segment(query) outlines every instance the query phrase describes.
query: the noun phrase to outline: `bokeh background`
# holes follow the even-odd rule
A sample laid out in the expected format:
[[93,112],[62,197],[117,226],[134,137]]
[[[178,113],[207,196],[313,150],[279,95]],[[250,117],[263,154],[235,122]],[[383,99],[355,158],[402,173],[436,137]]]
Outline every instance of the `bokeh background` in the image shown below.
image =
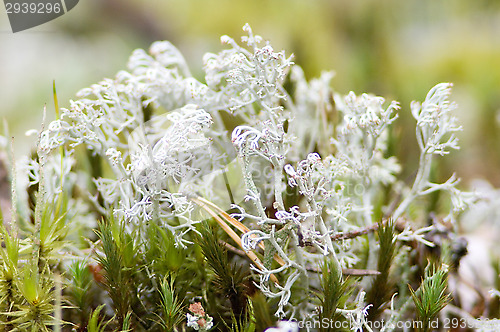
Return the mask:
[[460,105],[457,112],[464,129],[460,136],[462,149],[445,158],[444,169],[439,171],[438,177],[447,178],[452,170],[457,171],[465,187],[473,178],[485,178],[497,188],[500,184],[500,0],[464,0],[446,1],[424,0],[368,0],[360,1],[338,0],[261,0],[247,1],[225,0],[82,0],[72,11],[47,24],[16,34],[11,33],[5,9],[0,10],[0,116],[7,119],[17,155],[27,154],[35,139],[24,135],[27,130],[40,127],[44,104],[50,120],[53,116],[52,80],[56,81],[60,106],[65,107],[78,90],[107,77],[113,77],[118,70],[125,69],[127,59],[134,48],[146,48],[155,40],[167,39],[174,43],[186,57],[193,73],[202,81],[202,55],[208,51],[215,52],[222,49],[219,37],[225,33],[237,39],[243,34],[241,27],[248,22],[256,33],[271,41],[275,49],[282,49],[295,54],[295,62],[303,67],[308,78],[318,76],[322,70],[335,70],[333,87],[338,93],[357,92],[370,92],[401,103],[397,149],[405,170],[411,174],[418,166],[414,164],[418,153],[409,105],[412,99],[423,100],[427,91],[438,82],[454,82],[453,99]]

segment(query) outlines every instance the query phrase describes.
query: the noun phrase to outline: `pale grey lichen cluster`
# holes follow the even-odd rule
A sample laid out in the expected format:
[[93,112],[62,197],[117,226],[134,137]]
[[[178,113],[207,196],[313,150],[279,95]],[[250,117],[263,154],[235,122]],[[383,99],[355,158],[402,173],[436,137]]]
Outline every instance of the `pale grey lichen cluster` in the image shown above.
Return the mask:
[[[102,199],[70,200],[82,216],[88,215],[90,208],[128,220],[128,232],[141,232],[142,226],[150,220],[161,220],[162,225],[174,234],[178,247],[190,246],[189,232],[196,232],[195,225],[207,216],[200,214],[191,198],[200,196],[234,212],[232,216],[251,229],[240,237],[244,251],[256,250],[260,242],[265,242],[266,252],[262,266],[253,266],[258,286],[266,296],[279,298],[276,316],[301,319],[315,314],[315,306],[304,299],[291,297],[294,289],[310,287],[312,270],[327,257],[334,259],[338,269],[352,267],[359,259],[357,252],[361,243],[357,240],[333,241],[332,236],[361,229],[379,221],[374,216],[374,206],[383,189],[392,187],[393,203],[383,207],[384,214],[395,219],[402,217],[417,198],[438,190],[451,193],[450,220],[470,205],[474,197],[457,189],[458,180],[454,175],[444,183],[430,183],[430,173],[433,157],[459,148],[455,134],[461,128],[452,114],[455,105],[448,100],[451,84],[441,83],[432,88],[422,104],[412,102],[411,111],[416,121],[416,137],[421,152],[416,179],[409,187],[397,177],[402,169],[396,157],[387,154],[390,128],[398,117],[400,106],[395,101],[384,107],[385,99],[367,94],[340,96],[329,86],[333,73],[324,73],[320,78],[307,81],[300,67],[294,64],[284,51],[277,52],[247,25],[243,28],[249,35],[242,38],[244,47],[225,35],[220,40],[229,47],[218,53],[204,55],[204,82],[194,78],[180,52],[170,42],[155,42],[148,52],[136,49],[130,58],[129,69],[80,91],[77,99],[40,133],[39,149],[42,166],[33,161],[29,163],[31,183],[38,183],[42,170],[47,178],[46,191],[51,193],[95,183]],[[74,149],[80,145],[106,160],[110,170],[97,179],[73,171]],[[339,312],[362,326],[367,305],[361,288],[355,309]],[[402,241],[415,240],[432,245],[423,235],[433,227],[417,229],[408,228],[397,236]],[[231,196],[219,181],[223,175],[232,186]],[[287,199],[294,190],[302,199],[295,205]],[[282,283],[272,283],[270,275],[279,275]],[[272,264],[274,255],[280,257],[278,267]],[[285,90],[285,82],[293,87]],[[88,219],[76,216],[83,223]]]

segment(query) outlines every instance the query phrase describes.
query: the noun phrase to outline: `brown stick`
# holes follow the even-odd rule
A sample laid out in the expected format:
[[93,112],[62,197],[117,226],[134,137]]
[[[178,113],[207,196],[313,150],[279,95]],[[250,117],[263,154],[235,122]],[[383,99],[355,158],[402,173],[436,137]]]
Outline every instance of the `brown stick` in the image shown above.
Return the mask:
[[331,239],[334,241],[347,239],[351,239],[360,236],[365,235],[371,232],[375,231],[379,228],[379,224],[377,223],[366,227],[349,232],[342,233],[338,233],[331,236]]
[[[379,271],[375,270],[361,269],[357,269],[343,268],[342,271],[343,275],[358,276],[376,276],[381,274]],[[317,273],[321,273],[323,271],[322,270],[315,268],[309,268],[306,270]]]
[[[340,233],[333,234],[331,237],[332,241],[342,240],[347,239],[351,239],[360,236],[365,235],[371,232],[378,230],[380,224],[379,223],[375,223],[364,228],[361,228],[350,232]],[[395,226],[396,230],[401,231],[405,230],[406,221],[400,218],[395,224]],[[387,223],[388,219],[382,221],[382,225],[383,224]]]
[[240,256],[245,257],[246,255],[244,251],[237,248],[222,240],[219,240],[219,244],[220,243],[225,246],[227,250],[232,252]]
[[379,275],[382,273],[376,270],[358,269],[342,269],[342,271],[344,275],[359,276],[374,276]]

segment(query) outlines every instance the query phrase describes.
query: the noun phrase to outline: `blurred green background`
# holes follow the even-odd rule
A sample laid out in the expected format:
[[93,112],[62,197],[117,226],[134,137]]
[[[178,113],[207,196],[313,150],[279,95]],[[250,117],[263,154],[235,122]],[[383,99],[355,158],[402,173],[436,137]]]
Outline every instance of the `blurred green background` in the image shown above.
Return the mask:
[[238,40],[243,33],[240,28],[248,22],[256,33],[271,41],[274,48],[295,54],[295,62],[303,67],[308,78],[318,76],[322,70],[335,70],[333,89],[344,94],[351,90],[357,93],[369,92],[400,101],[402,107],[398,134],[400,138],[396,147],[406,170],[416,171],[417,148],[409,105],[412,99],[423,100],[428,90],[438,82],[453,82],[455,86],[452,98],[459,104],[458,115],[465,129],[460,135],[462,150],[445,158],[445,168],[440,177],[447,178],[452,170],[456,170],[466,183],[476,177],[486,178],[496,186],[500,186],[500,0],[468,0],[443,1],[429,0],[370,0],[360,1],[292,0],[218,1],[186,0],[82,0],[73,10],[54,21],[23,32],[12,34],[4,9],[0,15],[0,116],[5,117],[14,136],[16,155],[26,154],[35,139],[25,137],[24,132],[32,128],[39,128],[42,118],[43,105],[47,105],[49,119],[53,118],[52,81],[56,81],[60,105],[65,107],[78,90],[107,77],[113,77],[118,70],[125,69],[127,59],[134,48],[146,48],[155,40],[166,39],[174,43],[186,57],[193,73],[202,81],[202,55],[208,51],[215,52],[221,49],[219,37],[225,33]]

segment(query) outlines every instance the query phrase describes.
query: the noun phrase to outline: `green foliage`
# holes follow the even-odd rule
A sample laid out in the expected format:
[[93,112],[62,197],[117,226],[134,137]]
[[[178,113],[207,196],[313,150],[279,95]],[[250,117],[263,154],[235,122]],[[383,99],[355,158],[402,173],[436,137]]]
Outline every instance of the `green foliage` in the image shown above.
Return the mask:
[[260,292],[257,292],[251,296],[251,314],[254,319],[256,331],[262,331],[266,328],[275,324],[276,320],[276,316],[274,316],[268,300],[266,299],[265,295]]
[[248,319],[248,315],[247,317],[243,317],[243,320],[239,320],[234,316],[232,316],[231,325],[227,325],[226,321],[224,323],[228,331],[235,332],[253,332],[257,331],[256,328],[256,323],[253,321]]
[[216,287],[218,293],[223,295],[229,302],[230,311],[234,318],[238,322],[244,322],[248,313],[248,290],[247,283],[248,275],[242,269],[242,267],[230,262],[226,250],[220,242],[216,230],[209,226],[208,223],[203,223],[199,229],[200,235],[197,242],[201,248],[202,252],[206,259],[207,264],[215,275],[213,282]]
[[140,272],[137,262],[137,245],[131,235],[124,232],[124,224],[112,217],[100,223],[100,229],[96,232],[102,244],[102,253],[97,255],[96,259],[103,269],[105,282],[104,284],[115,308],[119,326],[123,326],[130,310],[134,304],[135,298],[136,286],[134,282],[134,275]]
[[[11,225],[10,234],[3,224],[0,229],[2,244],[0,251],[1,264],[0,273],[0,307],[1,313],[0,326],[3,330],[12,331],[43,331],[58,330],[63,323],[60,318],[61,311],[66,308],[55,294],[61,292],[61,285],[55,281],[60,273],[60,264],[64,259],[64,251],[69,243],[66,239],[69,221],[66,217],[65,208],[65,199],[60,194],[57,199],[59,203],[54,210],[46,201],[39,200],[35,207],[37,214],[37,220],[36,227],[18,228],[19,225]],[[22,219],[17,216],[17,220]]]
[[80,323],[83,327],[90,313],[90,309],[92,304],[92,284],[93,278],[88,266],[87,260],[76,260],[69,266],[70,283],[67,292],[69,297],[69,301],[78,312]]
[[14,281],[18,278],[19,241],[17,237],[11,236],[7,231],[4,225],[0,226],[1,237],[4,247],[0,248],[0,252],[2,260],[2,267],[0,270],[0,311],[4,314],[0,316],[0,321],[5,324],[6,329],[12,328],[11,327],[10,323],[13,317],[8,315],[14,310],[14,305],[20,302],[20,295]]
[[1,240],[3,241],[4,245],[0,252],[2,259],[4,275],[7,278],[12,279],[16,269],[18,265],[19,253],[19,239],[15,236],[11,236],[7,231],[3,223],[0,227]]
[[174,278],[169,278],[165,277],[162,281],[160,287],[161,305],[162,311],[162,315],[159,315],[160,325],[167,331],[177,331],[183,322],[184,316],[182,309],[182,302],[180,301],[175,293]]
[[[319,321],[342,321],[343,318],[336,309],[342,308],[345,303],[345,301],[349,294],[349,280],[342,280],[342,271],[337,271],[335,263],[329,260],[325,260],[324,264],[321,267],[320,284],[320,288],[316,295],[319,299],[321,308],[319,314]],[[319,331],[336,331],[331,328],[322,326]]]
[[120,332],[127,332],[131,331],[131,321],[132,313],[130,310],[126,315],[123,321],[122,327]]
[[394,222],[390,220],[385,223],[379,222],[378,232],[379,244],[377,270],[380,274],[375,277],[370,289],[367,293],[367,301],[373,305],[369,312],[368,319],[373,320],[377,319],[383,311],[385,305],[391,298],[391,294],[393,294],[392,284],[390,280],[390,269],[392,265],[395,253],[396,246],[395,237]]
[[38,268],[35,262],[31,261],[24,268],[24,273],[23,277],[20,281],[19,290],[23,297],[21,302],[15,305],[13,311],[6,313],[11,319],[8,324],[15,327],[11,331],[50,331],[50,326],[56,324],[53,316],[52,316],[54,308],[52,303],[54,299],[52,278],[48,278],[48,271],[42,274],[38,272]]
[[[185,266],[188,262],[190,254],[194,254],[191,249],[183,249],[175,246],[175,239],[171,232],[159,226],[156,223],[152,222],[148,224],[147,232],[148,234],[148,240],[145,244],[144,263],[147,264],[152,271],[156,271],[160,275],[166,275],[170,273],[174,275],[182,274]],[[158,280],[159,283],[162,280]]]
[[430,323],[447,304],[451,299],[450,294],[447,293],[447,271],[445,266],[438,269],[433,265],[429,265],[426,270],[424,279],[423,279],[419,289],[415,292],[410,286],[411,295],[417,311],[416,313],[419,321],[422,322],[422,326],[421,331],[426,332],[431,330]]
[[65,240],[68,234],[71,223],[65,217],[65,213],[60,214],[57,210],[53,211],[47,204],[43,210],[43,214],[41,220],[39,232],[39,256],[41,268],[47,264],[50,266],[58,263],[62,260],[60,254],[68,243]]
[[102,304],[93,311],[90,316],[87,327],[87,331],[90,332],[104,332],[110,321],[104,322],[104,319],[100,318],[100,313],[105,306],[106,305]]

